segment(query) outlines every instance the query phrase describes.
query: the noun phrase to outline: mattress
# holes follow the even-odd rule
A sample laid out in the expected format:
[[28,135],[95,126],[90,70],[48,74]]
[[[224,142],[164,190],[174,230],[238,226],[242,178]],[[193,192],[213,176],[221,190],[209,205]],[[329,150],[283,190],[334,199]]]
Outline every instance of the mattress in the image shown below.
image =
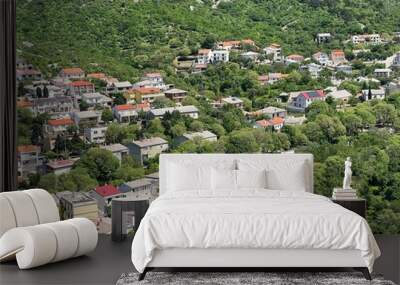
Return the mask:
[[174,248],[183,249],[319,249],[346,250],[359,250],[366,266],[372,271],[374,260],[381,254],[367,222],[360,216],[332,202],[326,197],[306,192],[257,189],[243,189],[239,191],[224,191],[207,195],[206,193],[194,190],[189,191],[165,193],[153,202],[142,221],[134,238],[132,246],[132,261],[136,269],[140,272],[152,261],[155,251]]

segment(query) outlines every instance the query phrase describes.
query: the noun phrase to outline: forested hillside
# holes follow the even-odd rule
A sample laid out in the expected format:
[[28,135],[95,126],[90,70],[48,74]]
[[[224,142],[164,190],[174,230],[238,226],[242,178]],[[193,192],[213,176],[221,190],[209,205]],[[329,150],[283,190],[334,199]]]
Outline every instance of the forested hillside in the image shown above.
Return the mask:
[[318,49],[313,37],[318,32],[331,32],[334,36],[334,41],[324,48],[341,47],[343,42],[351,33],[372,32],[387,34],[400,29],[400,4],[395,0],[238,0],[220,3],[216,9],[212,9],[212,1],[179,0],[171,1],[97,0],[37,0],[31,1],[19,0],[17,14],[18,44],[25,57],[37,65],[43,70],[48,70],[47,64],[54,63],[61,65],[77,64],[87,69],[105,70],[115,76],[127,79],[138,76],[146,69],[161,69],[170,70],[170,65],[174,57],[179,54],[189,54],[202,46],[206,47],[218,40],[251,38],[261,47],[272,42],[282,43],[285,53],[298,53],[309,56]]

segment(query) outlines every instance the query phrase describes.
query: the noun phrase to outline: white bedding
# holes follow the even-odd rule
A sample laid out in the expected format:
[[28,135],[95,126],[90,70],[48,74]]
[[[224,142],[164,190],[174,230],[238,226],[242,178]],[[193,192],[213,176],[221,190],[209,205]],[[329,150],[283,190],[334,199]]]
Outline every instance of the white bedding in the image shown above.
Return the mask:
[[380,252],[367,222],[360,216],[332,202],[326,197],[305,192],[256,189],[247,189],[238,191],[225,191],[210,194],[196,191],[174,192],[164,194],[153,202],[142,221],[134,238],[132,246],[132,261],[136,269],[141,273],[152,258],[155,249],[176,248],[269,248],[280,249],[284,248],[293,249],[359,249],[368,269],[372,271],[374,260],[380,256]]

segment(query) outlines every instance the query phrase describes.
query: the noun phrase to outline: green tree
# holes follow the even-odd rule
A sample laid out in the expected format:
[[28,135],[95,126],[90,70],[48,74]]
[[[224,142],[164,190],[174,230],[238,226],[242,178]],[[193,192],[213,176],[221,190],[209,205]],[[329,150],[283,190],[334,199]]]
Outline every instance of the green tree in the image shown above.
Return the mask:
[[97,180],[101,184],[107,183],[111,181],[115,177],[115,173],[119,167],[119,162],[117,158],[113,155],[111,151],[106,150],[98,148],[90,148],[86,153],[82,155],[81,159],[74,164],[74,168],[82,168],[86,170],[90,177]]
[[250,131],[242,130],[238,131],[235,131],[230,134],[228,140],[226,147],[226,148],[227,153],[252,153],[257,152],[260,150],[260,146],[258,145],[254,136]]
[[107,122],[111,122],[113,119],[113,115],[111,110],[109,109],[105,109],[102,111],[102,115],[101,117],[102,121]]
[[58,191],[58,180],[57,176],[53,173],[49,173],[49,174],[42,175],[38,184],[39,188],[45,189],[51,193],[54,193]]

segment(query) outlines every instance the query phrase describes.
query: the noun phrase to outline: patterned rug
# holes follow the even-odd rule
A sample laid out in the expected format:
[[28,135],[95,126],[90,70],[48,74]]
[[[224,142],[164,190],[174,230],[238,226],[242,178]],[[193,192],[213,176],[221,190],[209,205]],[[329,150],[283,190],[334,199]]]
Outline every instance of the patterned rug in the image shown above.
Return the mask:
[[366,280],[360,272],[320,272],[316,273],[308,272],[280,272],[278,273],[270,272],[184,272],[148,272],[144,280],[138,282],[138,273],[134,273],[122,274],[116,285],[140,285],[153,284],[162,285],[166,284],[173,285],[200,284],[225,285],[244,285],[248,284],[284,285],[312,284],[319,285],[356,285],[360,284],[377,285],[396,285],[391,281],[385,280],[380,276],[374,276],[372,281]]

